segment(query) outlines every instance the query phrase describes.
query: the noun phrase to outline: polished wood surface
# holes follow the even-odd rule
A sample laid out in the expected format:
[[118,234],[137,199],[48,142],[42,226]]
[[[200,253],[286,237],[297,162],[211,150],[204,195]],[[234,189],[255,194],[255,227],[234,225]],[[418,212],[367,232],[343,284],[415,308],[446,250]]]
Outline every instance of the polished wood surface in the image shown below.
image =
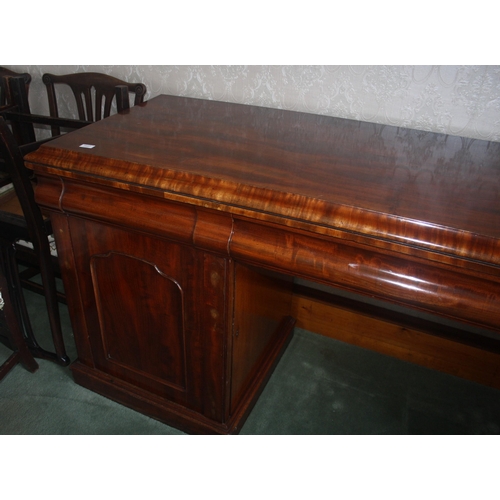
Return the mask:
[[[499,330],[500,291],[500,224],[498,215],[500,180],[500,144],[327,117],[186,98],[160,96],[106,122],[57,140],[42,149],[34,160],[64,177],[91,178],[96,185],[135,191],[233,215],[225,224],[233,226],[229,253],[236,258],[379,297]],[[98,192],[81,201],[80,210],[99,211]],[[141,221],[151,214],[134,214],[138,224],[158,225],[162,221]],[[116,193],[123,218],[129,202]],[[90,150],[79,148],[82,143],[96,145]]]
[[[51,144],[52,165],[56,153],[60,163],[84,156],[87,164],[81,169],[90,174],[99,173],[105,159],[107,177],[128,182],[132,179],[142,185],[190,195],[217,203],[239,206],[316,224],[409,244],[416,241],[424,247],[438,251],[478,255],[487,261],[490,252],[493,263],[499,264],[497,240],[500,236],[500,226],[496,217],[500,177],[499,162],[500,144],[374,124],[292,112],[194,99],[160,96],[102,125],[103,133],[94,128]],[[80,143],[96,143],[95,149],[84,151],[79,148]],[[470,239],[473,234],[485,247],[477,250]],[[489,251],[487,243],[492,244],[496,252]]]
[[[500,328],[500,144],[315,115],[179,97],[160,96],[120,114],[50,142],[27,158],[40,180],[36,199],[52,214],[66,275],[65,283],[73,296],[72,313],[80,359],[77,369],[107,392],[117,386],[99,376],[99,370],[117,377],[110,367],[97,366],[101,360],[111,363],[109,354],[99,354],[103,345],[119,345],[115,319],[98,311],[129,309],[132,299],[118,275],[127,258],[137,261],[133,282],[141,286],[140,276],[148,276],[159,297],[165,290],[161,273],[172,277],[175,269],[188,269],[191,277],[181,289],[184,297],[195,294],[193,314],[208,315],[194,330],[204,330],[200,338],[220,332],[220,350],[207,354],[213,381],[204,404],[193,395],[184,399],[184,406],[234,430],[241,424],[231,416],[235,410],[242,419],[258,390],[251,378],[264,379],[275,361],[273,353],[285,345],[290,306],[285,277],[300,277],[399,306],[407,307],[484,331],[484,348],[496,350]],[[247,334],[237,348],[237,325],[283,325],[268,330],[263,339]],[[212,261],[217,256],[219,281],[225,286],[209,293]],[[217,385],[217,352],[222,353],[225,384],[233,384],[233,391]],[[133,359],[133,349],[122,354],[128,369],[139,371],[148,364]],[[281,298],[273,316],[264,307],[271,294]],[[183,368],[179,364],[171,374],[157,373],[157,378],[173,377],[179,385]],[[188,362],[174,336],[168,349]],[[117,282],[113,285],[101,270],[109,263]],[[99,297],[108,296],[115,285],[121,298],[109,298],[99,306]],[[137,377],[120,373],[120,381],[140,385]],[[152,313],[147,309],[129,317],[137,322]],[[163,411],[150,401],[147,411],[157,417]],[[266,321],[248,319],[256,312],[269,316]],[[216,317],[225,326],[206,330]],[[242,360],[255,349],[254,364]],[[153,381],[140,389],[155,392]],[[178,259],[190,256],[192,260],[185,265]],[[123,333],[133,343],[136,333]],[[204,297],[213,297],[215,306],[208,304]],[[130,388],[121,388],[121,401]],[[230,368],[237,357],[243,364]],[[209,399],[217,404],[209,411]],[[173,310],[180,307],[170,298]],[[276,293],[261,293],[264,288]],[[125,323],[118,330],[126,332]]]

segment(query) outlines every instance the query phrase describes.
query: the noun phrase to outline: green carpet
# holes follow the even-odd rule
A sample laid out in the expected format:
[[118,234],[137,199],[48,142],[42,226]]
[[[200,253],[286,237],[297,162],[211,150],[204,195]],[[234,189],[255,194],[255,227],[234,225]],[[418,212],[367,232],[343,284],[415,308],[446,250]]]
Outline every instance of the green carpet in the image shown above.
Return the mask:
[[[493,434],[500,434],[500,391],[358,348],[302,330],[297,329],[293,339],[240,433],[244,435],[310,435]],[[32,375],[18,364],[0,384],[0,435],[178,435],[183,433],[79,386],[73,382],[70,370],[39,359],[40,369]],[[34,329],[44,347],[47,347],[48,326],[43,297],[26,292]],[[70,357],[74,361],[76,354],[67,309],[62,306],[62,318]],[[0,361],[5,360],[10,351],[0,344]]]

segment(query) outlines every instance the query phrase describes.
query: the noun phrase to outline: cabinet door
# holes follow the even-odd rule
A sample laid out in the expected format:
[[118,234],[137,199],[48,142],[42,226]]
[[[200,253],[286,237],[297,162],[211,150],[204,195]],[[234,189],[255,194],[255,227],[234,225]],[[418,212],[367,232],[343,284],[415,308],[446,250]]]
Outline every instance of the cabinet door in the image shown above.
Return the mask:
[[225,300],[227,292],[227,262],[222,258],[176,242],[114,227],[110,225],[74,218],[70,222],[71,237],[79,281],[80,295],[86,318],[86,325],[95,369],[218,421],[224,420],[224,391],[225,339],[228,327]]

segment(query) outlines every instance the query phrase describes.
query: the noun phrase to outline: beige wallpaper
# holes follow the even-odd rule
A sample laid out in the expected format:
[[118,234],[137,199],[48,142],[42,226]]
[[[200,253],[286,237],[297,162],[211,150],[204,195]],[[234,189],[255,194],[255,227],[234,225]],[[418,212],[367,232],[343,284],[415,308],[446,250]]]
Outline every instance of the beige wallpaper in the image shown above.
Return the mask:
[[145,66],[130,66],[9,66],[12,70],[29,72],[33,79],[30,94],[32,113],[48,113],[47,99],[41,76],[47,72],[58,74],[86,71],[95,71],[109,74],[131,82],[143,82],[148,88],[147,99],[163,93],[287,109],[408,127],[496,141],[500,141],[500,66]]

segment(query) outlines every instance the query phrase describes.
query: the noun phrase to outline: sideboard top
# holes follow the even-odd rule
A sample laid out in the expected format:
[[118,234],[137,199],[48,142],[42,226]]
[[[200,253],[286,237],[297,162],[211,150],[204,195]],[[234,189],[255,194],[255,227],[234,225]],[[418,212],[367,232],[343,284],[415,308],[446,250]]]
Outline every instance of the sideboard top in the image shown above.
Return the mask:
[[[500,232],[500,143],[491,142],[311,114],[174,96],[158,96],[141,105],[51,141],[26,158],[38,172],[47,167],[58,169],[61,177],[87,176],[114,183],[128,183],[153,189],[217,203],[224,210],[250,210],[378,238],[394,239],[406,244],[429,246],[438,251],[481,256],[498,264]],[[81,145],[94,145],[91,150]]]

